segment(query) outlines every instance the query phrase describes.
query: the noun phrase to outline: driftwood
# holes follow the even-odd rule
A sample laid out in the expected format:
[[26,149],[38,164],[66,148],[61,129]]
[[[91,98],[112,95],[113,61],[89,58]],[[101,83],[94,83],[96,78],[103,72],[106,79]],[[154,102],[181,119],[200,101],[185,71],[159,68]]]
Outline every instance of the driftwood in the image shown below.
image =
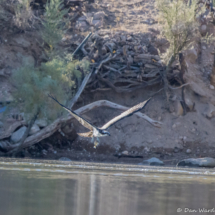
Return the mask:
[[[37,133],[26,138],[22,146],[22,148],[30,147],[31,146],[50,136],[59,129],[60,129],[61,125],[61,124],[66,123],[71,121],[73,117],[74,116],[70,115],[64,118],[62,117],[56,120],[51,124],[38,132]],[[97,101],[75,110],[76,113],[81,115],[95,108],[102,107],[104,106],[124,111],[130,108],[105,100],[100,100],[98,101]],[[134,114],[139,117],[144,119],[151,124],[156,127],[161,127],[162,123],[158,121],[152,119],[143,113],[138,112]],[[8,151],[9,149],[9,154],[18,147],[19,147],[19,143],[9,146],[11,147],[7,146]]]
[[9,127],[7,130],[1,133],[0,134],[0,140],[10,137],[11,135],[17,128],[22,126],[26,124],[26,122],[24,121],[17,121],[15,122],[10,126]]
[[14,156],[19,152],[22,150],[25,140],[29,134],[30,131],[32,127],[35,122],[40,111],[39,107],[36,112],[30,121],[30,122],[27,129],[26,130],[24,134],[19,143],[18,147],[17,147],[13,150],[8,153],[8,154],[12,155],[11,154]]
[[112,54],[109,54],[109,55],[106,59],[102,60],[97,68],[96,68],[95,73],[96,75],[104,63],[106,63],[115,58],[117,55],[112,56]]
[[79,89],[76,94],[71,101],[69,105],[69,107],[71,110],[73,106],[76,102],[80,96],[84,89],[92,73],[92,70],[91,72],[87,74],[82,82],[82,83]]

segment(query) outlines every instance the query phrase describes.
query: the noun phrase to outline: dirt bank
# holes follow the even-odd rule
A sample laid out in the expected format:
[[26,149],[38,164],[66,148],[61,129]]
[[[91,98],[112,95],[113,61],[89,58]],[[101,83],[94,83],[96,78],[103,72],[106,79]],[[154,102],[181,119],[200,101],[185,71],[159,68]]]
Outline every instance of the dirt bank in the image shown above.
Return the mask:
[[[162,81],[153,85],[128,92],[118,93],[112,88],[104,84],[88,85],[73,108],[74,110],[98,100],[107,100],[125,106],[130,107],[153,96],[150,102],[142,112],[151,118],[162,123],[160,128],[155,127],[145,120],[134,115],[121,121],[110,128],[111,137],[102,138],[99,146],[95,150],[89,139],[82,138],[76,135],[77,132],[87,131],[74,119],[61,129],[65,135],[59,130],[49,137],[31,147],[24,150],[19,156],[29,158],[57,159],[65,157],[78,161],[95,161],[125,163],[140,163],[144,158],[157,157],[168,165],[175,164],[182,159],[192,157],[214,157],[215,147],[214,137],[215,123],[215,94],[214,87],[210,80],[214,61],[212,53],[214,46],[202,43],[189,49],[185,54],[187,67],[187,72],[184,77],[187,83],[185,91],[185,99],[189,108],[188,112],[184,114],[181,104],[181,88],[177,88],[177,84],[173,83],[174,95],[171,99],[171,109],[167,110]],[[140,35],[140,47],[146,47],[145,54],[156,55],[158,49],[162,54],[168,46],[165,40],[160,38],[159,31],[159,25],[156,20],[156,11],[154,7],[154,1],[139,1],[135,2],[125,1],[110,2],[103,0],[99,2],[87,4],[82,12],[78,14],[77,18],[71,22],[71,27],[62,43],[62,47],[69,48],[72,52],[90,31],[117,44],[117,38]],[[17,32],[13,29],[2,28],[0,38],[1,42],[0,57],[1,61],[0,68],[0,101],[9,102],[13,100],[10,93],[14,89],[9,80],[14,68],[20,67],[26,57],[37,66],[45,60],[41,50],[39,38],[34,30]],[[122,112],[118,110],[104,107],[100,107],[87,112],[83,116],[97,126],[100,126]],[[4,134],[13,123],[20,123],[16,130],[25,124],[18,118],[13,116],[20,114],[18,109],[13,109],[5,122],[0,128],[0,133]],[[214,34],[214,26],[208,17],[202,25],[206,25],[206,31]],[[177,74],[176,66],[172,70],[172,74]],[[9,141],[10,135],[0,141]],[[131,46],[130,51],[132,57],[133,50]],[[95,16],[100,17],[95,20]],[[90,17],[94,17],[91,21]],[[94,56],[94,60],[98,59]],[[4,117],[0,116],[0,120]]]

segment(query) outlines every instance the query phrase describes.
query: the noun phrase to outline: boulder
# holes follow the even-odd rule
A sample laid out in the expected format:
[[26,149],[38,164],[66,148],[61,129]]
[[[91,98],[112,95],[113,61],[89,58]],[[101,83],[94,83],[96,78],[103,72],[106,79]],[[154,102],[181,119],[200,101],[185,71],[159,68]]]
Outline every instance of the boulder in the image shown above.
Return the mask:
[[36,124],[34,124],[31,128],[29,134],[32,135],[38,132],[39,130],[40,132],[40,129],[38,125]]
[[192,48],[186,51],[186,60],[190,61],[191,63],[195,63],[196,60],[198,56],[198,53],[195,47]]
[[28,127],[24,126],[22,127],[13,133],[11,137],[11,142],[16,143],[20,141],[24,134],[27,128]]
[[42,128],[47,126],[48,124],[47,120],[45,119],[37,119],[35,122],[35,124]]
[[178,166],[182,166],[197,167],[211,167],[211,168],[215,167],[215,159],[208,157],[204,157],[206,158],[193,158],[185,159],[181,161],[178,161],[180,162],[176,165]]

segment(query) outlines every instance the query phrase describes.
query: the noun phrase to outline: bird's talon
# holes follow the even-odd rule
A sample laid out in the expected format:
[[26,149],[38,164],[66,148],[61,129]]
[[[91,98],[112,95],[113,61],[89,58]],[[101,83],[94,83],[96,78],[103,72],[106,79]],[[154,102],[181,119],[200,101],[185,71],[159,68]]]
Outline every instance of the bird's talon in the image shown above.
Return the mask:
[[94,144],[94,148],[96,148],[99,144],[99,142],[95,141]]

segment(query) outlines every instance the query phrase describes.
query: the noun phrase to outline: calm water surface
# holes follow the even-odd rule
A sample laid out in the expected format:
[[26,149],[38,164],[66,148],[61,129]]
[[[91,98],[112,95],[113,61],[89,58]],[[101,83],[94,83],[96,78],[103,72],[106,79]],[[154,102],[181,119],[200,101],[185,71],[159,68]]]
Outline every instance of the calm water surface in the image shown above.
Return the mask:
[[[40,164],[36,165],[32,164],[6,163],[0,162],[0,215],[7,215],[67,215],[127,215],[154,214],[158,215],[191,214],[215,214],[215,210],[212,212],[199,213],[199,209],[211,209],[215,208],[215,176],[207,175],[165,173],[141,171],[134,171],[130,168],[126,172],[126,168],[122,171],[108,169],[108,172],[104,167],[98,171],[93,168],[84,169],[73,165],[69,166],[57,165],[48,166],[44,164]],[[181,208],[182,212],[177,212],[177,208]],[[191,212],[186,212],[188,209],[197,211]]]

